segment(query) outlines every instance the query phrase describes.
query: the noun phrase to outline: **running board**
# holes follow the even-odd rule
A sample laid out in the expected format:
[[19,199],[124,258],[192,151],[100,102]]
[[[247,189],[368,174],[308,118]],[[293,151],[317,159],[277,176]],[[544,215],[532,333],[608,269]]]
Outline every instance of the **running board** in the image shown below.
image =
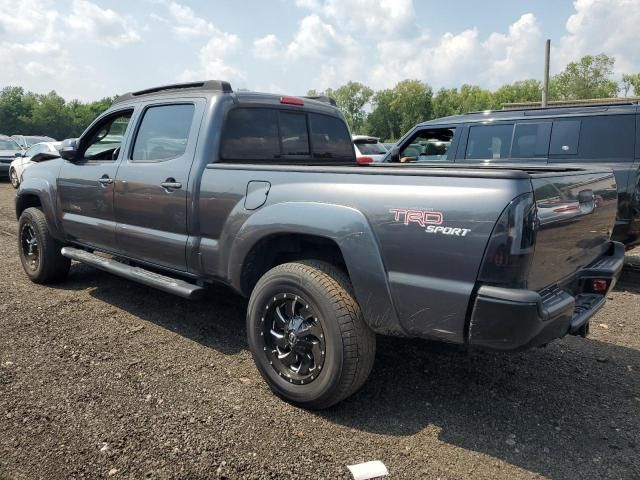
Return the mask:
[[173,278],[138,267],[131,266],[110,258],[106,258],[80,249],[69,247],[63,247],[61,253],[63,256],[105,271],[148,286],[189,299],[193,299],[204,290],[203,288],[180,279]]

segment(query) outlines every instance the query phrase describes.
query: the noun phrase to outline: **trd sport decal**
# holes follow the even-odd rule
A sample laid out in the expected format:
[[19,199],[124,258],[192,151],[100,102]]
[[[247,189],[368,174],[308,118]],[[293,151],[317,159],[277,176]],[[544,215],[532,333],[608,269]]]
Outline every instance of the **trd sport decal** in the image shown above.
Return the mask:
[[465,228],[443,227],[444,217],[443,213],[430,210],[399,209],[396,208],[388,210],[394,215],[394,221],[403,223],[405,225],[412,223],[418,224],[421,227],[425,228],[425,232],[429,233],[456,236],[465,236],[472,230]]

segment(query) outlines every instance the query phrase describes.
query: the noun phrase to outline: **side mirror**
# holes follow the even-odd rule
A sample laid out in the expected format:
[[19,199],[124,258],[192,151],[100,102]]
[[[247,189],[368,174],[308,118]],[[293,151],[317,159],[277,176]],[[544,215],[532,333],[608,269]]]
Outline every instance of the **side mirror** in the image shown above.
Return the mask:
[[18,158],[20,157],[24,157],[24,152],[16,152],[14,155],[14,157]]
[[77,153],[78,144],[77,140],[72,140],[65,143],[59,151],[60,157],[66,160],[70,161],[74,161]]
[[36,162],[34,163],[42,162],[48,160],[54,159],[55,158],[59,158],[59,155],[50,153],[40,152],[42,153],[38,153],[31,157],[31,162]]

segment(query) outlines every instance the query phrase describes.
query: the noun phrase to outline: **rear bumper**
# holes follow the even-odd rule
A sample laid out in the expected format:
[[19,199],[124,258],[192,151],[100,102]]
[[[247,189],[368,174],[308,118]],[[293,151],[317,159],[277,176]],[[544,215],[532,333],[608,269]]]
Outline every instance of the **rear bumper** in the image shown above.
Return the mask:
[[0,177],[9,177],[10,163],[6,163],[0,162]]
[[[515,351],[539,346],[569,334],[585,334],[589,320],[605,303],[606,295],[615,285],[624,264],[624,245],[617,242],[611,242],[611,246],[607,253],[588,266],[577,272],[572,279],[561,286],[551,286],[539,292],[528,290],[512,289],[483,285],[478,290],[471,316],[468,332],[468,342],[470,346],[494,350]],[[610,283],[606,293],[589,293],[588,287],[591,279],[607,279]]]

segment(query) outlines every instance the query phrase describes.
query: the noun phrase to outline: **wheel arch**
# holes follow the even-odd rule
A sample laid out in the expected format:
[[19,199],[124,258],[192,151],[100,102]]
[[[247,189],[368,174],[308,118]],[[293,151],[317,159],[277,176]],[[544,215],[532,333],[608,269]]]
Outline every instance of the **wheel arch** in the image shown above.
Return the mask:
[[[356,299],[361,307],[365,320],[371,329],[378,333],[401,335],[406,334],[399,322],[390,291],[386,272],[375,236],[365,216],[354,208],[337,205],[308,202],[287,202],[265,207],[252,214],[245,222],[233,238],[228,259],[228,277],[234,288],[246,295],[250,293],[255,276],[267,263],[272,267],[280,263],[269,263],[268,259],[260,259],[264,264],[256,266],[256,259],[266,251],[272,259],[278,259],[278,249],[269,252],[268,248],[274,245],[289,245],[302,242],[303,246],[315,246],[317,250],[304,249],[293,253],[298,253],[297,260],[308,259],[325,260],[344,269],[351,281]],[[289,262],[286,255],[279,258]],[[320,251],[320,257],[312,255]]]
[[55,238],[59,240],[64,240],[64,235],[56,216],[56,198],[53,188],[48,181],[41,179],[27,179],[21,183],[15,201],[15,207],[16,219],[19,219],[23,211],[31,207],[40,208],[44,213],[50,233]]

